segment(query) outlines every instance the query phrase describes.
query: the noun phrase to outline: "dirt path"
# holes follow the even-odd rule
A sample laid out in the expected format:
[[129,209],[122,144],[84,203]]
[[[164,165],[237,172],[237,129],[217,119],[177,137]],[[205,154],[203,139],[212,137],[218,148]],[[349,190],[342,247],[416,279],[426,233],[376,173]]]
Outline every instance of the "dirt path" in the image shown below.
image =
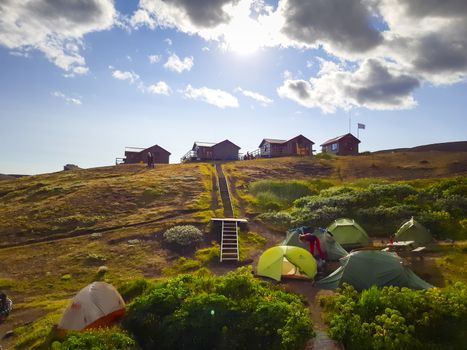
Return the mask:
[[319,297],[322,296],[331,294],[333,293],[313,287],[313,282],[305,280],[289,280],[283,282],[285,289],[296,294],[302,295],[307,301],[313,323],[313,328],[316,334],[315,338],[311,339],[306,345],[305,350],[337,350],[344,349],[343,345],[338,342],[331,339],[327,334],[328,328],[321,316],[323,311],[319,303]]

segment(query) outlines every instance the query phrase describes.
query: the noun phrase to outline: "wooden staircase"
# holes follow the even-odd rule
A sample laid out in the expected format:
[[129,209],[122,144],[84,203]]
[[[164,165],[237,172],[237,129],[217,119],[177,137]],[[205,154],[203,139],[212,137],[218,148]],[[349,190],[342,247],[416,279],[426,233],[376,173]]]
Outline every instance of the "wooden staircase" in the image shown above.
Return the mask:
[[226,220],[222,221],[221,242],[220,261],[238,261],[239,259],[238,231],[238,222],[234,220],[230,221]]

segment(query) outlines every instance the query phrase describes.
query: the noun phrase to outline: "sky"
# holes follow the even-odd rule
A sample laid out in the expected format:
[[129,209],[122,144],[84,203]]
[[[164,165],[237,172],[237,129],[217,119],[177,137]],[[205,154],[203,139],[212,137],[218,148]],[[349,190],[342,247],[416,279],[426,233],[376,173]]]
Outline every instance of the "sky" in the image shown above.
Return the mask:
[[[360,151],[372,151],[442,142],[467,140],[467,0],[192,0],[0,0],[0,174],[34,174],[60,171],[65,164],[72,163],[84,168],[113,165],[116,157],[123,157],[125,146],[147,147],[157,144],[171,152],[170,163],[177,163],[196,141],[219,142],[228,139],[241,147],[241,152],[255,151],[263,138],[289,139],[301,133],[316,143],[314,149],[327,140],[351,132],[361,139]],[[357,130],[357,123],[365,124],[365,129]]]

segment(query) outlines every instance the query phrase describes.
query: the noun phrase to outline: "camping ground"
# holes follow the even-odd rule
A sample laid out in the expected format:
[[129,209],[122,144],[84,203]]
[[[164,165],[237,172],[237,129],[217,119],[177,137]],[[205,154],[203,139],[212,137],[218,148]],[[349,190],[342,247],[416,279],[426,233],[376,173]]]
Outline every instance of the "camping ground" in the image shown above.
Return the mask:
[[[206,267],[220,276],[237,267],[218,263],[218,234],[209,223],[211,217],[222,216],[222,205],[218,191],[215,169],[212,164],[162,165],[150,170],[139,164],[62,172],[0,181],[0,265],[0,290],[5,291],[14,301],[14,310],[6,322],[0,325],[0,337],[12,329],[14,334],[0,341],[4,348],[32,349],[43,342],[74,294],[93,280],[104,280],[118,287],[137,278],[162,279]],[[391,184],[413,187],[418,191],[452,179],[459,182],[457,191],[465,190],[467,152],[402,152],[362,155],[357,157],[332,157],[261,159],[228,163],[223,165],[232,193],[235,215],[249,219],[248,229],[240,236],[241,265],[255,265],[262,251],[283,240],[290,220],[303,220],[301,208],[293,204],[297,199],[344,187],[365,189],[372,185]],[[439,217],[441,221],[460,226],[460,231],[452,242],[444,237],[425,254],[423,259],[411,259],[412,268],[418,275],[436,286],[443,287],[458,281],[467,283],[467,253],[465,211],[463,220]],[[196,226],[205,233],[204,241],[195,250],[175,251],[163,243],[162,234],[170,227],[187,224]],[[327,328],[321,318],[316,289],[301,282],[284,283],[285,288],[303,294],[308,300],[315,329]],[[367,230],[375,246],[383,247],[392,232],[388,232],[386,227],[379,232],[373,232],[374,223],[359,221]],[[261,188],[270,185],[263,181],[278,181],[285,184],[296,184],[281,197],[273,190]],[[415,201],[413,193],[408,199]]]

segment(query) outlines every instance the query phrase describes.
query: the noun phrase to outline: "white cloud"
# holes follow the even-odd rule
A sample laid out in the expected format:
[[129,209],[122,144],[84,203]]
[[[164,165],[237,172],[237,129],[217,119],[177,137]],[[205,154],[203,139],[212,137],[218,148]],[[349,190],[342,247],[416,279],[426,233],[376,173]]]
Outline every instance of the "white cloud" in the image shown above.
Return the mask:
[[194,64],[194,60],[192,56],[188,57],[185,57],[182,61],[176,54],[172,54],[164,65],[165,68],[176,72],[181,73],[186,70],[186,71],[190,71]]
[[87,0],[65,1],[35,0],[37,1],[2,1],[0,8],[0,45],[20,51],[35,49],[43,52],[49,60],[69,74],[86,74],[88,70],[85,60],[80,52],[84,46],[83,38],[86,34],[111,28],[116,17],[116,12],[112,0]]
[[167,45],[172,46],[173,43],[171,39],[169,38],[167,38],[163,41],[167,43]]
[[337,108],[348,109],[354,107],[364,107],[369,109],[380,110],[405,109],[414,107],[416,103],[412,95],[413,90],[420,86],[419,80],[400,71],[396,65],[381,60],[367,59],[355,72],[343,71],[339,65],[329,65],[324,67],[325,71],[319,73],[317,78],[312,78],[308,81],[304,80],[285,80],[283,84],[277,91],[280,97],[290,99],[305,107],[312,108],[319,108],[325,113],[334,113]]
[[147,86],[142,80],[139,75],[134,72],[116,70],[112,72],[112,76],[116,79],[124,81],[128,81],[132,86],[133,84],[143,93],[147,93],[167,96],[171,94],[171,90],[168,84],[163,81],[159,81],[158,83]]
[[77,98],[70,97],[59,91],[55,91],[51,93],[52,96],[60,98],[66,101],[67,103],[77,105],[81,105],[82,103],[81,99]]
[[245,90],[239,87],[235,90],[241,93],[245,96],[253,99],[259,102],[264,106],[266,106],[274,102],[273,101],[273,100],[267,97],[256,92],[251,91],[249,90]]
[[209,52],[210,51],[209,47],[203,47],[202,50],[204,52]]
[[147,87],[147,91],[152,94],[169,95],[171,91],[170,87],[163,81],[160,81],[156,84],[154,84]]
[[292,74],[289,70],[285,70],[282,74],[283,78],[286,79],[291,79],[293,75]]
[[148,58],[150,63],[153,64],[157,63],[161,60],[162,56],[160,55],[149,55]]
[[150,16],[149,12],[143,9],[138,9],[132,16],[130,19],[129,23],[132,27],[137,29],[141,26],[146,24],[149,28],[154,29],[156,28],[157,24],[156,20],[151,16]]
[[194,88],[189,84],[183,92],[185,97],[191,99],[195,100],[199,100],[218,107],[222,109],[227,108],[235,108],[240,106],[236,97],[222,90],[216,89],[211,89],[206,87],[198,88]]
[[29,51],[23,49],[23,50],[14,51],[10,51],[9,54],[13,56],[28,58],[30,57]]
[[116,70],[114,71],[113,71],[112,75],[115,79],[122,80],[126,80],[130,82],[132,84],[136,82],[140,81],[140,79],[139,75],[133,72]]

